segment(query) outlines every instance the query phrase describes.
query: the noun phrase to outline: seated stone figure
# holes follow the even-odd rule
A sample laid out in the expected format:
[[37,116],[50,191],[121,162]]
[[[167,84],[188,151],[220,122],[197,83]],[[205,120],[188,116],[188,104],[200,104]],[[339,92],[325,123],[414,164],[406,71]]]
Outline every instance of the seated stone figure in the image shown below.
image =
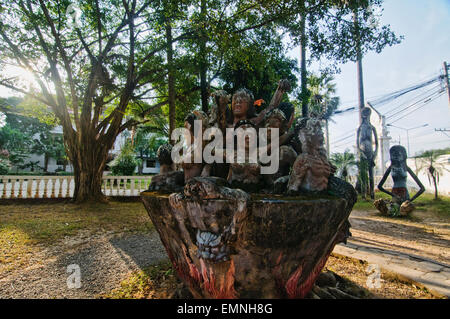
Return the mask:
[[[292,123],[294,113],[292,104],[288,103],[282,103],[279,108],[275,109],[266,115],[264,127],[268,129],[268,144],[270,144],[270,129],[275,128],[279,128],[280,140],[281,144],[283,139]],[[289,175],[290,170],[298,154],[295,151],[291,145],[281,145],[279,148],[279,168],[276,174],[264,174],[265,186],[269,187],[270,191],[273,191],[273,186],[276,180],[284,176]]]
[[324,137],[322,132],[320,120],[315,118],[308,118],[301,121],[298,131],[298,136],[301,142],[302,148],[302,152],[295,161],[293,167],[289,180],[287,188],[288,193],[293,194],[300,192],[320,192],[327,189],[328,179],[332,172],[332,164],[328,161],[324,147]]
[[183,189],[184,183],[184,173],[181,171],[175,171],[174,164],[171,157],[172,145],[168,144],[164,144],[159,147],[157,153],[158,161],[160,164],[160,174],[153,176],[148,191],[177,192]]
[[[257,154],[255,154],[256,163],[252,159],[252,154],[250,154],[252,149],[249,135],[247,129],[254,129],[253,123],[247,120],[241,120],[235,125],[235,130],[239,129],[244,136],[244,143],[245,156],[240,162],[238,159],[238,152],[235,148],[234,154],[234,158],[230,164],[227,180],[233,188],[239,188],[249,192],[259,192],[263,185],[263,179],[261,173],[261,166],[257,160]],[[256,144],[257,146],[257,136],[254,136]],[[257,149],[253,147],[253,151],[257,151]]]
[[[392,196],[392,201],[388,201],[381,199],[375,201],[374,205],[382,214],[394,216],[400,215],[405,216],[414,210],[414,205],[411,203],[426,190],[425,189],[422,183],[414,173],[406,164],[407,156],[406,149],[398,144],[390,148],[391,165],[389,167],[378,185],[379,190],[391,196]],[[419,187],[419,191],[411,199],[407,187],[407,178],[408,172]],[[383,186],[390,173],[394,184],[392,189],[390,192],[383,188]]]
[[[182,161],[181,166],[184,172],[184,178],[185,182],[194,177],[200,176],[204,167],[203,159],[201,163],[195,163],[195,154],[199,149],[199,157],[202,158],[202,154],[201,151],[204,147],[203,134],[206,129],[208,125],[208,117],[204,112],[200,111],[194,111],[186,116],[184,125],[189,135],[185,139],[190,141],[185,157]],[[194,127],[195,121],[202,121],[202,132],[200,132],[201,136],[199,136],[200,140],[196,144],[194,133]]]

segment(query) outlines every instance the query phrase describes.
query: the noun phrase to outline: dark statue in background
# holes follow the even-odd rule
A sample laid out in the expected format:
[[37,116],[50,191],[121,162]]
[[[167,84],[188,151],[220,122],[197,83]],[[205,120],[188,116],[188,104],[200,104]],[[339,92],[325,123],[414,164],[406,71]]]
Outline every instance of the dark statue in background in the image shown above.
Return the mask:
[[[397,145],[390,148],[390,154],[391,164],[384,174],[378,185],[379,190],[391,196],[392,196],[392,201],[388,201],[381,199],[374,202],[374,204],[379,211],[384,215],[397,216],[406,216],[415,209],[412,202],[423,193],[425,189],[422,183],[414,173],[407,165],[407,155],[406,150],[403,146]],[[407,180],[408,172],[420,188],[419,190],[411,199],[407,187]],[[383,186],[385,183],[389,175],[391,175],[393,182],[393,186],[391,191],[386,190]]]
[[[279,151],[279,170],[273,174],[261,174],[262,165],[246,160],[242,163],[182,163],[183,171],[173,171],[172,163],[165,156],[171,147],[162,147],[158,156],[163,163],[161,173],[153,178],[148,192],[141,194],[145,206],[158,232],[175,270],[195,298],[304,298],[309,293],[336,244],[346,241],[350,235],[348,218],[357,198],[356,192],[351,185],[334,176],[335,167],[329,162],[323,145],[324,141],[320,119],[315,117],[301,118],[293,130],[294,110],[292,104],[280,102],[290,87],[289,81],[281,80],[268,107],[256,114],[253,94],[247,89],[238,90],[231,98],[231,108],[228,104],[230,97],[224,90],[213,93],[214,104],[209,115],[196,111],[186,117],[185,125],[189,133],[188,153],[195,152],[195,137],[192,128],[195,120],[201,120],[206,130],[207,126],[219,128],[225,135],[225,129],[231,129],[235,132],[263,128],[268,130],[279,129],[278,149],[274,148],[277,143],[268,139],[267,143],[256,140],[258,149],[264,148],[268,152]],[[255,141],[244,135],[240,142],[249,150],[250,142],[255,146]]]
[[[378,150],[378,141],[376,129],[370,122],[371,109],[366,107],[362,109],[362,122],[357,131],[357,148],[360,155],[361,162],[360,163],[361,194],[365,197],[368,185],[369,187],[370,198],[374,199],[374,174],[375,160]],[[365,175],[367,173],[369,185],[365,182]],[[375,149],[373,149],[373,143],[375,143]]]

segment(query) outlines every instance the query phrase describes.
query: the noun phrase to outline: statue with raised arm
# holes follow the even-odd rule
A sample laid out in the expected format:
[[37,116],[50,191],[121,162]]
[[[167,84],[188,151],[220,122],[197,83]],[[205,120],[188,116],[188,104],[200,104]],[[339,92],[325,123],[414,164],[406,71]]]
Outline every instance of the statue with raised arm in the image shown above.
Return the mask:
[[[361,155],[361,159],[363,162],[360,166],[360,170],[366,170],[368,174],[369,180],[369,189],[371,198],[374,199],[374,174],[375,160],[378,150],[378,142],[377,133],[375,128],[370,122],[370,118],[371,112],[370,108],[366,107],[362,109],[362,122],[360,126],[357,131],[357,148]],[[365,196],[367,188],[367,185],[361,185],[362,191],[362,195]],[[375,151],[373,148],[373,142],[375,142]]]
[[[381,199],[374,202],[374,204],[380,212],[394,216],[400,215],[405,216],[414,210],[413,201],[422,194],[425,190],[424,186],[412,170],[408,167],[406,162],[407,158],[406,150],[403,146],[398,145],[391,147],[390,152],[391,164],[378,185],[379,190],[393,197],[391,202],[389,202]],[[407,178],[408,172],[420,188],[419,190],[411,199],[407,189]],[[394,184],[391,191],[386,190],[383,186],[390,173]]]

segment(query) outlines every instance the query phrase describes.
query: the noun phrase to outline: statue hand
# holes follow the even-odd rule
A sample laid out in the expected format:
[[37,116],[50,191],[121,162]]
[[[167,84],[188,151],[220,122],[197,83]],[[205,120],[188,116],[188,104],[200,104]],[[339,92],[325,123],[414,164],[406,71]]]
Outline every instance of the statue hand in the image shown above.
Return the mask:
[[280,80],[278,85],[278,89],[284,92],[287,92],[291,90],[291,86],[290,82],[286,79],[281,79],[283,80]]

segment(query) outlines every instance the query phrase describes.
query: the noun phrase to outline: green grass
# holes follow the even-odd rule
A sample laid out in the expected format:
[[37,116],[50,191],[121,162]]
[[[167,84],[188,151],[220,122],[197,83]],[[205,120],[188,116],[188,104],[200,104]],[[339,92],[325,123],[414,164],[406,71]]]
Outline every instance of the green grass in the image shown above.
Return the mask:
[[417,210],[423,211],[427,211],[435,213],[442,217],[450,218],[450,197],[445,196],[441,196],[436,201],[433,194],[422,194],[418,199],[413,202],[417,206]]
[[179,282],[169,261],[165,261],[156,265],[150,266],[141,271],[133,273],[133,274],[121,283],[120,287],[113,290],[107,294],[99,296],[100,298],[113,299],[143,299],[141,298],[153,299],[170,298],[172,293],[174,292]]
[[0,205],[0,274],[5,268],[9,269],[17,265],[24,265],[35,250],[37,244],[50,245],[67,236],[73,236],[82,230],[90,233],[103,232],[132,232],[147,231],[153,227],[150,219],[141,202],[122,202],[112,201],[107,204],[94,204],[78,205],[67,202],[32,204],[22,204]]
[[[426,193],[423,194],[413,202],[415,204],[418,211],[428,211],[432,213],[435,213],[442,217],[450,217],[450,197],[442,196],[437,200],[434,199],[434,195]],[[377,209],[373,206],[373,200],[363,200],[360,196],[357,202],[354,207],[354,210],[373,210]],[[380,192],[375,192],[375,200],[380,199],[391,199],[390,195]]]

